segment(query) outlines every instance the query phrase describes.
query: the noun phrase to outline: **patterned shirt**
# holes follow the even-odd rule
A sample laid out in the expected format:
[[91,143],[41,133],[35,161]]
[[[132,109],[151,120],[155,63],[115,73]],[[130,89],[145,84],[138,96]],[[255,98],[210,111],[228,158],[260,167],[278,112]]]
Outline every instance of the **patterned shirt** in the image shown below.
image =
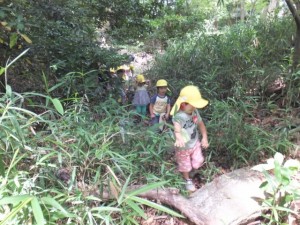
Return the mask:
[[173,122],[176,122],[180,124],[181,130],[181,135],[182,135],[185,142],[185,146],[182,148],[180,148],[180,150],[184,150],[193,148],[199,139],[199,135],[197,130],[198,124],[202,119],[200,115],[199,114],[198,110],[194,110],[192,114],[190,115],[184,112],[179,110],[174,116],[173,118]]
[[156,95],[152,96],[150,102],[152,105],[153,103],[153,112],[155,115],[159,115],[167,112],[167,105],[170,104],[170,99],[167,95],[163,96],[159,96],[157,93]]

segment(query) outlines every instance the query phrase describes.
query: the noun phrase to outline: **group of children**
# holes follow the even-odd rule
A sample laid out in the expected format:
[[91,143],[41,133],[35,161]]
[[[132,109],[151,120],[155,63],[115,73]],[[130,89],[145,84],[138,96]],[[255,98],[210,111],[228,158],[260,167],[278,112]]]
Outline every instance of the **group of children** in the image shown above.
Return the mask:
[[[168,84],[166,80],[161,79],[156,82],[157,93],[150,97],[147,88],[148,84],[144,76],[140,74],[135,77],[133,73],[133,68],[122,66],[117,68],[117,70],[111,69],[107,71],[114,88],[118,93],[119,97],[119,102],[124,105],[128,102],[127,95],[128,90],[135,87],[132,103],[135,107],[137,114],[146,119],[148,108],[151,120],[151,126],[162,122],[164,123],[171,118],[174,126],[174,131],[175,141],[174,145],[176,150],[175,153],[178,168],[186,182],[186,189],[191,192],[195,191],[196,188],[190,176],[190,172],[194,169],[196,170],[202,166],[204,159],[202,152],[202,148],[205,149],[209,146],[206,127],[197,109],[203,108],[208,104],[207,100],[203,99],[199,90],[198,87],[191,85],[185,87],[181,90],[178,98],[171,109],[171,98],[167,95],[168,89]],[[200,142],[199,131],[200,131],[202,137]]]
[[167,81],[162,79],[157,81],[156,85],[157,89],[157,93],[150,98],[147,89],[146,81],[143,75],[141,74],[136,77],[137,87],[134,96],[133,100],[133,104],[136,108],[136,112],[141,116],[145,117],[147,113],[147,107],[149,104],[149,109],[151,120],[151,125],[157,124],[161,121],[164,120],[164,121],[168,120],[170,113],[171,106],[170,101],[170,97],[166,94],[168,89],[167,86],[168,86]]
[[[137,87],[134,95],[133,104],[136,108],[137,113],[145,117],[147,113],[147,107],[149,104],[149,109],[152,125],[159,123],[161,121],[167,121],[171,115],[174,127],[175,141],[174,145],[176,150],[176,160],[178,165],[178,169],[182,174],[187,184],[185,184],[187,191],[194,192],[196,188],[190,176],[190,172],[194,169],[196,170],[202,166],[204,159],[202,152],[202,148],[206,149],[209,146],[206,127],[197,109],[199,108],[203,108],[208,104],[207,100],[203,99],[199,90],[198,87],[191,85],[184,87],[181,91],[179,96],[171,110],[170,97],[166,94],[168,90],[168,85],[167,81],[162,79],[157,81],[156,85],[157,89],[157,93],[150,98],[147,90],[145,77],[141,74],[136,77]],[[202,138],[200,142],[199,137],[198,130],[200,131]]]
[[101,69],[100,67],[98,75],[98,81],[104,91],[104,92],[112,90],[115,90],[117,93],[116,97],[118,97],[117,101],[122,104],[126,104],[128,100],[127,95],[128,91],[134,91],[134,69],[132,65],[126,66],[128,65],[121,65],[123,66],[118,66],[115,70],[115,68],[106,69],[106,68]]

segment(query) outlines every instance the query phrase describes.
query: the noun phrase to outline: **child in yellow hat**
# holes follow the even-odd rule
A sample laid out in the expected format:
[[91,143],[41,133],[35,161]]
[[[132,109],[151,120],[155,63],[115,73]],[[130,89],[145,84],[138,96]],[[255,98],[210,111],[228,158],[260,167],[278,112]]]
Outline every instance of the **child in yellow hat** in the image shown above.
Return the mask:
[[[192,169],[197,169],[203,164],[204,160],[201,147],[205,149],[209,147],[206,127],[199,114],[197,108],[201,108],[205,107],[208,103],[208,101],[202,98],[201,94],[198,87],[190,85],[185,87],[181,90],[180,94],[171,111],[171,115],[175,115],[173,117],[174,130],[175,134],[176,160],[178,165],[178,169],[182,174],[186,182],[186,189],[192,192],[196,190],[195,186],[190,178],[189,173]],[[201,143],[199,140],[199,136],[197,128],[199,129],[202,136]]]
[[158,124],[160,120],[160,118],[164,117],[164,120],[168,120],[170,113],[171,106],[170,105],[170,97],[166,94],[168,90],[168,84],[166,80],[162,79],[159,79],[156,84],[157,90],[157,94],[151,97],[149,109],[151,118],[151,125]]
[[121,67],[117,67],[116,74],[116,78],[115,76],[114,83],[115,87],[118,91],[119,93],[119,97],[118,102],[122,103],[123,105],[126,104],[127,99],[126,92],[126,85],[125,80],[126,82],[125,70],[122,65]]
[[146,82],[145,78],[142,74],[138,74],[136,78],[137,86],[134,96],[133,100],[133,104],[136,108],[136,110],[139,115],[146,116],[147,108],[147,106],[150,102],[150,98],[148,92],[147,93]]

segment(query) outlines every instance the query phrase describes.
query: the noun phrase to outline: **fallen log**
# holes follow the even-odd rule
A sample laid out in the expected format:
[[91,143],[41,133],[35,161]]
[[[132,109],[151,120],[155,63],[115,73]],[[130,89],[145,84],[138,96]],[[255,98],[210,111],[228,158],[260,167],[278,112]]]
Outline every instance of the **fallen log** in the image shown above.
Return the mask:
[[[151,190],[137,195],[140,197],[146,198],[151,200],[155,200],[172,207],[178,210],[179,211],[192,222],[198,225],[213,225],[213,222],[212,224],[209,218],[208,218],[190,203],[188,199],[183,196],[179,194],[179,190],[178,189],[170,188],[167,188],[163,189],[157,189]],[[101,196],[101,199],[105,200],[109,200],[114,198],[114,196],[107,191],[104,191]],[[137,185],[133,186],[128,187],[128,193],[137,189],[141,188],[143,186]]]

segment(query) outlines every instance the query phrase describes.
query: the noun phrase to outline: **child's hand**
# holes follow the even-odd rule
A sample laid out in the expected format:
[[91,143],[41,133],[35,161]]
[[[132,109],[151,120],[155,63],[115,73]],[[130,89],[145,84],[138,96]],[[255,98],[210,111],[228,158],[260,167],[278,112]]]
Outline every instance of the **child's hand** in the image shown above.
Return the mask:
[[174,145],[176,147],[180,147],[180,148],[185,146],[185,143],[182,137],[177,137]]
[[205,149],[209,147],[209,144],[207,139],[205,138],[203,138],[201,142],[201,146]]
[[169,114],[165,114],[164,118],[166,119],[164,120],[168,120],[169,118]]

